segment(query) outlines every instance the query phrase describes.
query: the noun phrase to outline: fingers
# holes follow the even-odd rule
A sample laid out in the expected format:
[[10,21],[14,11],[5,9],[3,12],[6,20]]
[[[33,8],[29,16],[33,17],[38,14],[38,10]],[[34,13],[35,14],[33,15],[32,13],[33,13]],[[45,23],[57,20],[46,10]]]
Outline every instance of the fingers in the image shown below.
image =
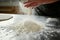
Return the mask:
[[38,3],[37,2],[33,2],[29,1],[31,2],[25,2],[26,5],[24,6],[28,8],[29,7],[33,7],[38,5]]

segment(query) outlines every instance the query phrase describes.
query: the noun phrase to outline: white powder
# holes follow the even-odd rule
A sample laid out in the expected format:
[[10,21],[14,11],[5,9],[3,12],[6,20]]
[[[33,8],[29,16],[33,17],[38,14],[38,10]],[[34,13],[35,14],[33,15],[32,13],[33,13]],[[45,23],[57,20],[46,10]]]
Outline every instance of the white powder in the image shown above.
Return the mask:
[[37,22],[36,21],[27,19],[28,20],[23,20],[23,21],[17,24],[13,27],[11,27],[12,29],[18,33],[24,33],[27,32],[25,33],[36,32],[41,31],[41,30],[43,26]]
[[[6,28],[3,28],[7,30],[2,30],[2,31],[0,31],[1,33],[0,33],[0,40],[49,40],[48,36],[47,37],[48,33],[52,32],[52,29],[47,29],[45,30],[45,27],[43,27],[43,25],[40,23],[39,22],[32,19],[26,19],[21,21],[21,22],[14,24],[7,29]],[[13,29],[11,30],[11,29]],[[44,29],[43,28],[44,28]]]
[[[40,34],[39,32],[42,30],[43,26],[43,25],[40,24],[36,21],[32,19],[27,19],[23,20],[23,21],[16,24],[14,25],[16,26],[12,26],[11,29],[13,30],[18,34],[20,35],[16,37],[15,35],[16,39],[17,40],[17,39],[20,40],[31,40],[40,39]],[[39,38],[37,38],[38,36]]]
[[[4,31],[4,32],[3,34],[1,40],[35,40],[35,39],[40,39],[40,33],[39,32],[42,30],[43,27],[43,25],[40,24],[36,21],[35,20],[27,19],[26,20],[22,20],[21,22],[14,24],[8,28],[8,30]],[[4,37],[3,35],[5,35]],[[37,38],[38,36],[39,38]],[[10,30],[10,31],[9,31]],[[11,31],[12,30],[12,31]],[[1,32],[2,32],[2,31]],[[4,33],[5,33],[5,34]],[[8,34],[8,35],[7,35]],[[7,36],[6,35],[7,35]],[[1,37],[1,36],[0,36]]]

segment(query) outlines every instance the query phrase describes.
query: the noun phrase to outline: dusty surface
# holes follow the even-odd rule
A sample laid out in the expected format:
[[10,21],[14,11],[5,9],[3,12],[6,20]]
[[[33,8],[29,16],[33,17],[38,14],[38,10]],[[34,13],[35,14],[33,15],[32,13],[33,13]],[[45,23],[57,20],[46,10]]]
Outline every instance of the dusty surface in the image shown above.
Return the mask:
[[[40,40],[40,38],[39,37],[42,37],[40,35],[43,34],[43,31],[42,32],[30,33],[28,35],[27,33],[21,33],[21,34],[16,33],[14,30],[11,29],[8,29],[9,28],[9,25],[12,25],[13,23],[15,25],[16,23],[19,23],[22,20],[26,18],[26,16],[23,16],[21,15],[19,16],[19,15],[17,16],[17,15],[13,15],[14,17],[11,19],[6,21],[0,22],[0,40],[17,40],[18,39],[18,40],[28,40],[29,39],[29,40]],[[31,28],[33,28],[33,27],[30,28],[30,29],[29,28],[30,26],[29,27],[27,26],[27,28],[29,31],[32,31],[33,30],[33,32],[35,31],[35,27],[34,27],[34,30],[32,29],[32,30],[30,30]],[[42,19],[41,20],[40,19],[38,20],[38,16],[37,19],[36,18],[34,18],[34,15],[32,18],[36,19],[36,20],[38,20],[38,21],[43,21]],[[25,27],[28,22],[28,26],[30,22],[28,21],[27,23],[25,22],[26,24],[25,24]],[[36,28],[36,30],[39,29],[39,26]],[[30,25],[32,26],[32,21]],[[36,26],[33,21],[33,23],[34,24],[33,26],[35,25]],[[28,17],[28,16],[27,17]],[[43,18],[43,17],[42,18]],[[18,26],[18,25],[17,25]]]

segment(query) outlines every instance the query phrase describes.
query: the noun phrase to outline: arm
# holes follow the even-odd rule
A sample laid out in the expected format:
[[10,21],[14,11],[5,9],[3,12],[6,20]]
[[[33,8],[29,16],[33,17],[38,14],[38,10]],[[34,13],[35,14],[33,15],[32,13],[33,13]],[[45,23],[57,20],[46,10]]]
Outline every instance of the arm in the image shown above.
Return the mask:
[[29,1],[24,3],[25,5],[25,7],[33,7],[33,8],[39,5],[51,3],[58,1],[56,0],[27,0]]

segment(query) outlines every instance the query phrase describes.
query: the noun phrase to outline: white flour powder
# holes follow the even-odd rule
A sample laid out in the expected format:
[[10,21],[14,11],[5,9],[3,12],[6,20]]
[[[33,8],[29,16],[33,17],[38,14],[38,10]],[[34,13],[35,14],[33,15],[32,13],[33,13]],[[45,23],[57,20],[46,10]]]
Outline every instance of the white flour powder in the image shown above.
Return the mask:
[[[42,30],[43,27],[43,25],[40,24],[34,20],[28,19],[24,20],[9,27],[8,31],[7,29],[3,32],[3,35],[1,36],[0,37],[2,37],[1,40],[35,40],[36,39],[37,40],[38,35],[40,37],[40,33],[39,32]],[[12,32],[11,30],[13,30]],[[38,39],[40,39],[39,37]],[[6,36],[6,35],[8,35]],[[5,29],[5,28],[4,29]],[[9,31],[10,30],[10,31]],[[2,32],[2,31],[1,31]],[[11,32],[10,31],[11,31]],[[5,35],[5,36],[4,35]]]
[[27,32],[25,33],[36,32],[41,31],[41,30],[43,26],[44,25],[42,25],[37,22],[36,21],[27,19],[28,20],[23,20],[23,21],[17,24],[13,27],[11,28],[18,33],[22,33]]

